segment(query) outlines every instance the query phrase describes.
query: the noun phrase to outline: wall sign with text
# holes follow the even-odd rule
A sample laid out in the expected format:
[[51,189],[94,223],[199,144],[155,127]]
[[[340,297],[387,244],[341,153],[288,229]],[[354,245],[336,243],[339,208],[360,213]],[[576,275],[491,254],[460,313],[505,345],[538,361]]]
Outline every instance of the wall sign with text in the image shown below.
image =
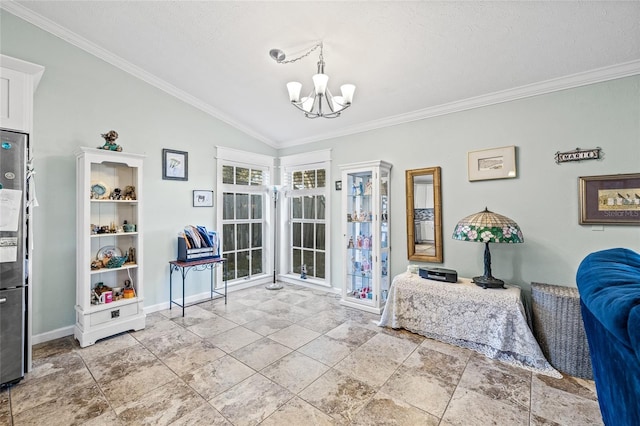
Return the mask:
[[592,149],[584,149],[576,148],[575,150],[566,152],[556,152],[555,157],[556,163],[559,164],[567,162],[581,161],[586,160],[598,160],[602,158],[602,149],[599,147]]

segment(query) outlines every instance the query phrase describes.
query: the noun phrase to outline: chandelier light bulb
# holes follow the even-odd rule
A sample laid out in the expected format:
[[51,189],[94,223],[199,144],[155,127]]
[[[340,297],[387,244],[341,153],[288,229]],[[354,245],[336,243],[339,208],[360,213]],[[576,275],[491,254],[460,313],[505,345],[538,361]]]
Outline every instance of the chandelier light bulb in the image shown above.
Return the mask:
[[325,74],[316,74],[311,78],[313,79],[315,91],[316,95],[323,95],[324,97],[327,88],[329,76]]
[[343,111],[351,106],[355,89],[355,85],[351,84],[345,84],[341,86],[341,96],[333,96],[328,87],[329,76],[324,73],[325,64],[323,56],[323,43],[319,42],[306,52],[298,56],[291,59],[287,59],[283,51],[279,49],[272,49],[269,53],[272,59],[281,64],[286,64],[294,62],[304,58],[314,51],[319,49],[319,56],[317,64],[317,73],[312,78],[314,87],[308,95],[301,97],[302,83],[295,81],[287,82],[287,87],[290,103],[303,112],[305,117],[312,119],[319,118],[335,118],[340,116]]
[[293,81],[288,83],[287,82],[287,87],[289,94],[290,102],[299,102],[300,100],[300,94],[302,86],[302,84],[298,82]]
[[352,102],[355,89],[355,85],[351,84],[345,84],[341,86],[342,97],[344,98],[344,104],[342,105],[350,105]]

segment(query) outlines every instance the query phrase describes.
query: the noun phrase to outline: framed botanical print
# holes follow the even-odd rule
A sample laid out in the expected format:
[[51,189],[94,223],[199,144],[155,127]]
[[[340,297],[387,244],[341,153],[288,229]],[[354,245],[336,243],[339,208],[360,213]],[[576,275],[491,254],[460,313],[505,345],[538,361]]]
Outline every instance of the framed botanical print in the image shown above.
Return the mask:
[[162,154],[162,180],[177,180],[188,181],[188,154],[187,152],[168,149],[163,149]]

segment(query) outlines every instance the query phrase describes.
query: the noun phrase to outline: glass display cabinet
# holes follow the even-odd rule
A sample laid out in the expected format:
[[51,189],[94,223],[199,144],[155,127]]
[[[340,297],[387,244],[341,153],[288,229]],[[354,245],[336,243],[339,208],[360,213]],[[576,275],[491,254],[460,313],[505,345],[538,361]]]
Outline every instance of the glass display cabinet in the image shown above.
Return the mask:
[[145,314],[143,310],[143,230],[142,215],[143,191],[142,184],[144,155],[90,148],[82,148],[76,154],[77,190],[77,222],[76,239],[77,243],[76,278],[76,324],[73,332],[81,347],[92,345],[97,340],[130,330],[139,330],[145,327]]
[[381,160],[342,165],[342,200],[344,281],[341,304],[378,314],[382,312],[386,301],[390,283],[389,274],[390,231],[389,226],[389,197],[391,164]]

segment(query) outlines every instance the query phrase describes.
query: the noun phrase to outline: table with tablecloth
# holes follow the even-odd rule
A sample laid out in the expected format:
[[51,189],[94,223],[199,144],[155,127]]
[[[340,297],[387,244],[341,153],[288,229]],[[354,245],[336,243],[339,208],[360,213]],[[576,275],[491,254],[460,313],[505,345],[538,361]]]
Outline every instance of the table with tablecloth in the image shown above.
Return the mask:
[[535,372],[558,378],[563,377],[546,360],[527,322],[521,298],[520,287],[508,286],[504,289],[484,289],[472,283],[470,279],[459,278],[457,284],[424,279],[418,275],[407,272],[394,277],[379,325],[394,328],[402,328],[424,336],[473,350],[494,359]]

